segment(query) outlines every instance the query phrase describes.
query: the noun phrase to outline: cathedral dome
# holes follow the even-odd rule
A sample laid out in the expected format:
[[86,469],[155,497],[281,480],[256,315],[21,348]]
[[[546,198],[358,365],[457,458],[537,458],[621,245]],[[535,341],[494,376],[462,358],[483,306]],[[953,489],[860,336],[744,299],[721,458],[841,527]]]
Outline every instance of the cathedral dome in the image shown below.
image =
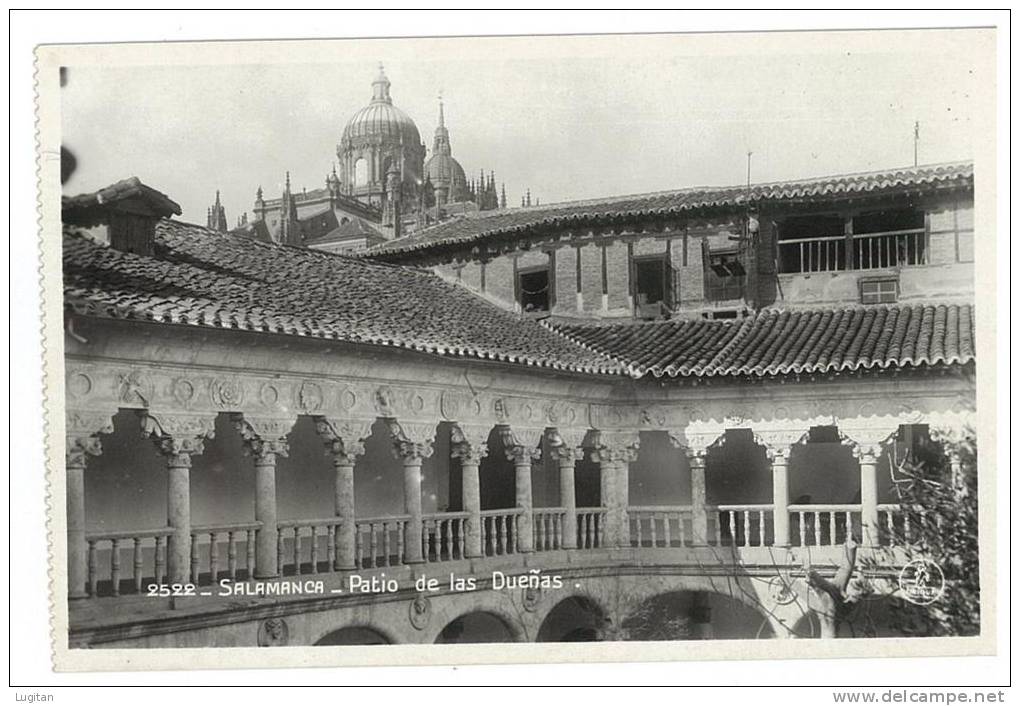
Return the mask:
[[467,183],[465,172],[456,159],[449,155],[440,153],[430,157],[425,165],[426,174],[435,187],[445,186],[455,188],[466,187]]
[[343,131],[341,139],[341,148],[364,143],[403,144],[413,148],[421,144],[420,134],[413,120],[405,113],[393,105],[390,95],[390,82],[380,66],[380,73],[373,83],[373,97],[370,103],[356,113],[348,122]]

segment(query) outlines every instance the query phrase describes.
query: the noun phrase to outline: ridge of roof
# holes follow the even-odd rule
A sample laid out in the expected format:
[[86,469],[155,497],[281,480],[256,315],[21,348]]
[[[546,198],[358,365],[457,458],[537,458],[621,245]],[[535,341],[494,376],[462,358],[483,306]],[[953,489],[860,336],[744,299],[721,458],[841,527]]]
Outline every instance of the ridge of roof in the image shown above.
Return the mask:
[[[807,196],[827,197],[845,193],[870,193],[892,188],[960,179],[973,179],[973,161],[948,162],[889,169],[751,184],[749,193],[747,185],[708,187],[686,187],[677,189],[467,213],[369,249],[362,257],[386,257],[447,245],[467,244],[486,238],[562,222],[577,222],[598,218],[641,215],[665,215],[702,208],[739,205],[751,202],[800,198]],[[617,211],[597,212],[619,205],[628,207]]]

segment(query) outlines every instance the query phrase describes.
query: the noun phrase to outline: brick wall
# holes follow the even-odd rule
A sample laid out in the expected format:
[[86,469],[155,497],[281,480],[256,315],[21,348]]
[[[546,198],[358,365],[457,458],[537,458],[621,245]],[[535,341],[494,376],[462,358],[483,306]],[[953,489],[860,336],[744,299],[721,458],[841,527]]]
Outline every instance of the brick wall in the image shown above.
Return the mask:
[[486,293],[512,307],[515,302],[515,296],[514,269],[512,257],[508,255],[491,260],[486,266]]
[[572,315],[576,313],[576,291],[575,272],[577,256],[575,248],[567,246],[556,249],[555,258],[555,275],[556,299],[554,311],[565,315]]
[[594,313],[601,311],[602,277],[601,245],[590,244],[580,248],[581,262],[581,276],[584,311]]
[[610,311],[617,310],[627,310],[630,302],[629,297],[629,265],[627,257],[628,250],[625,243],[615,242],[606,246],[607,261],[608,307]]

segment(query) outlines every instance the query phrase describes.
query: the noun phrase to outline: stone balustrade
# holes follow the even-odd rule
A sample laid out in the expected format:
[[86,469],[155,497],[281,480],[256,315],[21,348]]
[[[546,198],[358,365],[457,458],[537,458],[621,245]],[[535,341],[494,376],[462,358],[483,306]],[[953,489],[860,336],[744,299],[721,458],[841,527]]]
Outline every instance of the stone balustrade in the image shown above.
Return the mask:
[[[878,462],[885,440],[896,432],[896,425],[847,426],[840,436],[859,462],[861,500],[854,504],[790,504],[789,461],[792,448],[805,442],[806,430],[725,420],[664,430],[684,456],[690,479],[690,504],[671,506],[632,505],[629,498],[630,468],[641,453],[640,429],[537,426],[455,422],[450,425],[449,453],[460,466],[461,506],[455,512],[423,513],[421,489],[422,463],[433,455],[437,423],[381,416],[394,456],[402,463],[402,512],[380,517],[358,517],[354,494],[354,470],[377,419],[311,415],[334,469],[334,515],[326,518],[280,520],[277,515],[276,460],[289,453],[290,433],[298,416],[278,409],[272,414],[231,412],[231,420],[254,467],[254,516],[249,522],[202,526],[191,524],[190,467],[213,434],[215,415],[204,412],[166,414],[138,409],[143,437],[150,439],[165,460],[167,476],[166,526],[144,531],[85,532],[84,481],[88,460],[102,453],[97,435],[110,432],[109,417],[99,414],[74,417],[68,435],[68,542],[69,596],[76,597],[138,593],[149,583],[211,584],[221,579],[245,580],[556,551],[586,551],[617,548],[650,548],[836,546],[851,538],[870,547],[908,545],[930,519],[923,509],[878,504]],[[773,502],[752,504],[708,502],[709,460],[731,428],[749,428],[771,464]],[[481,510],[479,471],[493,433],[497,434],[514,475],[514,507]],[[576,508],[575,468],[585,458],[598,464],[599,506]],[[559,505],[533,508],[532,473],[545,452],[545,472],[558,474]]]

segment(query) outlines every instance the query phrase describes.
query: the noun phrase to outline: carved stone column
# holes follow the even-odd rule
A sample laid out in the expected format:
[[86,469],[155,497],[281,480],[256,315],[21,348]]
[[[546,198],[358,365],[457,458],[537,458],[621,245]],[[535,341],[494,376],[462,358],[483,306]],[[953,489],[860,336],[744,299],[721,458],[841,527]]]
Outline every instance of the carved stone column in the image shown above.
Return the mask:
[[563,525],[563,549],[577,549],[577,519],[575,485],[575,466],[577,461],[583,459],[583,450],[581,446],[585,433],[581,432],[557,430],[549,434],[549,454],[559,467],[560,506],[565,510]]
[[322,417],[316,419],[316,429],[325,443],[327,455],[331,457],[335,468],[335,482],[334,486],[335,514],[340,520],[335,535],[335,556],[330,559],[334,569],[343,571],[356,569],[356,510],[354,500],[354,469],[357,458],[365,453],[364,440],[370,436],[372,421],[333,420]]
[[278,554],[278,519],[276,489],[276,456],[287,456],[288,446],[286,438],[296,419],[266,419],[235,414],[234,421],[235,427],[245,443],[246,451],[254,458],[255,472],[255,519],[262,524],[256,535],[256,558],[255,577],[268,578],[280,575],[280,558]]
[[478,427],[458,424],[452,428],[452,444],[451,457],[460,459],[461,465],[463,511],[469,514],[467,522],[465,544],[465,556],[470,558],[483,556],[482,533],[482,524],[480,502],[479,464],[488,454],[487,441],[490,429],[486,427]]
[[772,467],[773,503],[773,545],[779,547],[790,547],[789,486],[789,461],[792,447],[807,440],[809,426],[793,429],[788,427],[760,429],[756,427],[754,431],[754,437],[757,444],[763,447]]
[[424,562],[423,549],[423,518],[421,498],[421,463],[433,454],[433,440],[436,425],[424,423],[398,423],[391,419],[389,423],[394,442],[393,450],[396,457],[402,461],[404,470],[404,490],[405,512],[410,518],[405,526],[404,561],[408,564],[415,564]]
[[724,428],[705,425],[695,430],[672,431],[668,432],[670,442],[674,447],[683,451],[687,460],[690,475],[691,491],[692,543],[697,546],[707,545],[709,534],[708,528],[707,499],[705,469],[708,450],[722,438],[725,432]]
[[517,551],[523,553],[534,551],[533,536],[533,498],[531,478],[532,464],[541,458],[540,442],[544,430],[527,430],[507,427],[502,430],[503,443],[507,459],[513,462],[515,469],[516,506],[522,510],[517,523]]
[[167,499],[167,524],[173,530],[168,539],[167,550],[167,572],[169,581],[175,583],[186,583],[190,580],[191,559],[190,471],[192,455],[201,455],[204,451],[204,440],[213,437],[215,416],[185,415],[169,415],[140,412],[140,416],[143,438],[150,438],[156,443],[159,450],[167,459],[168,480]]
[[606,534],[606,546],[630,547],[630,531],[627,511],[629,502],[629,464],[637,459],[639,447],[639,433],[635,431],[617,431],[609,432],[599,431],[595,443],[594,457],[600,464],[602,503],[606,509],[607,525]]
[[688,447],[686,451],[691,477],[692,535],[692,540],[695,545],[703,546],[708,543],[708,533],[707,496],[705,471],[708,449],[704,447]]
[[878,512],[878,458],[882,455],[883,445],[897,430],[867,428],[862,430],[846,430],[846,442],[851,443],[860,468],[860,482],[861,500],[862,546],[879,546],[881,542],[881,531]]
[[877,460],[882,451],[881,444],[864,444],[855,446],[854,451],[860,467],[860,474],[862,538],[862,544],[866,546],[878,546],[880,542],[880,528],[878,510],[878,481]]
[[[101,455],[101,442],[97,435],[86,432],[69,432],[67,436],[66,457],[67,482],[66,487],[66,508],[68,567],[68,597],[72,599],[81,598],[88,596],[86,588],[88,577],[86,531],[85,484],[85,472],[88,457]],[[105,430],[112,432],[112,424]]]
[[774,530],[773,545],[777,547],[790,547],[789,488],[788,468],[790,448],[782,446],[776,447],[769,446],[765,449],[772,466],[773,504],[773,518]]

